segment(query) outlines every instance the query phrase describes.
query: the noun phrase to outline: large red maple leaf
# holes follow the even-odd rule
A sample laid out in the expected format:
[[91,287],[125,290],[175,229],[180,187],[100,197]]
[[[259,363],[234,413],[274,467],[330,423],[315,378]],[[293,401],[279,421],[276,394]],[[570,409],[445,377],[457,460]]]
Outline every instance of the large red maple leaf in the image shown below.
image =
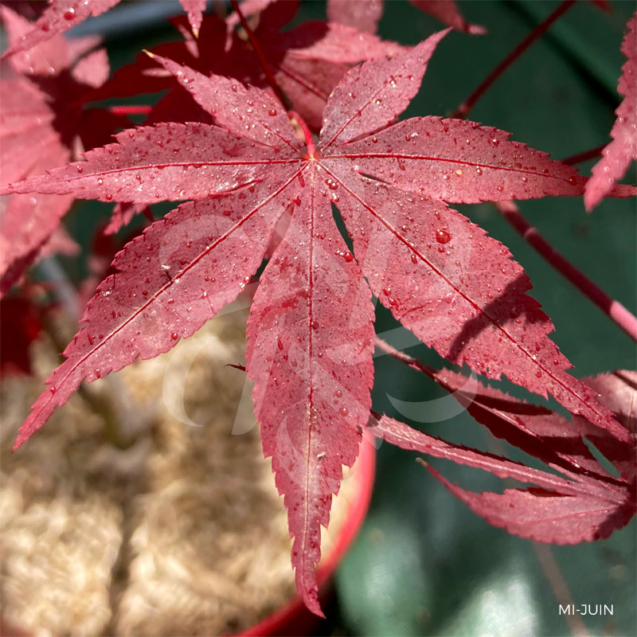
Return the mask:
[[628,61],[624,64],[618,86],[618,91],[624,98],[616,112],[617,118],[611,132],[613,141],[607,145],[603,151],[603,158],[593,167],[591,180],[587,183],[584,200],[587,209],[591,210],[611,191],[616,181],[622,178],[631,162],[637,159],[637,12],[628,22],[628,31],[622,43],[622,50]]
[[[273,458],[276,482],[288,508],[297,586],[310,609],[319,613],[314,568],[320,557],[320,527],[328,522],[332,496],[338,490],[343,466],[353,464],[369,413],[374,335],[372,293],[409,329],[444,356],[497,380],[502,374],[535,393],[553,396],[567,408],[624,441],[629,436],[591,389],[567,373],[570,364],[548,337],[554,327],[537,302],[526,295],[531,283],[505,247],[444,203],[583,194],[585,180],[575,170],[519,143],[510,142],[506,133],[466,121],[424,117],[392,124],[417,92],[429,59],[444,32],[389,60],[370,61],[347,72],[328,101],[317,147],[305,126],[305,141],[301,140],[282,106],[263,91],[217,76],[208,77],[166,59],[156,58],[215,120],[216,124],[160,124],[118,134],[117,143],[85,154],[87,159],[9,187],[10,192],[73,193],[76,197],[139,203],[191,199],[153,225],[118,254],[114,262],[116,273],[105,280],[88,306],[84,326],[64,353],[67,359],[51,376],[20,432],[16,445],[22,444],[86,380],[90,382],[137,360],[154,357],[193,333],[238,295],[260,265],[279,218],[287,211],[292,216],[289,227],[262,274],[248,324],[247,370],[255,384],[254,401],[265,453]],[[332,205],[339,209],[354,245],[353,255],[334,222]],[[627,187],[616,194],[633,194]]]

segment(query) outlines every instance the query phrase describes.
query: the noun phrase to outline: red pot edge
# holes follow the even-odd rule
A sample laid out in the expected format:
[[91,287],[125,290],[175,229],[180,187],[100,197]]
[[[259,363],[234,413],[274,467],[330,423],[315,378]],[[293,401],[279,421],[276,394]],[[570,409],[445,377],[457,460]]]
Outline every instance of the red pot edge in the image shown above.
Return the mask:
[[[358,487],[357,491],[358,495],[351,504],[341,531],[331,551],[317,571],[317,577],[321,597],[325,597],[328,582],[358,533],[366,516],[373,489],[376,459],[376,449],[372,440],[365,437],[362,444],[356,473],[353,477]],[[300,596],[296,595],[292,600],[257,624],[238,634],[233,637],[262,637],[272,635],[296,634],[288,631],[294,625],[308,625],[320,619],[306,608]]]

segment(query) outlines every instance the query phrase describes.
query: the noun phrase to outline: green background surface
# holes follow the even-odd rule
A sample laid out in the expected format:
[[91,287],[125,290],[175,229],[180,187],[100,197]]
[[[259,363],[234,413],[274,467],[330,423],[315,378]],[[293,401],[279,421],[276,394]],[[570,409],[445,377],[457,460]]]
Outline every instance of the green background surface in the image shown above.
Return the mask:
[[[383,445],[379,448],[376,486],[367,521],[336,576],[337,601],[328,610],[329,620],[321,626],[321,634],[352,635],[512,635],[636,635],[636,526],[634,522],[605,541],[573,547],[541,547],[492,527],[469,511],[414,461],[416,455]],[[605,14],[588,2],[579,2],[504,75],[471,113],[470,119],[513,132],[513,139],[561,158],[607,142],[618,100],[615,86],[624,59],[619,50],[627,19],[635,7],[634,2],[613,2],[614,14]],[[637,308],[635,201],[605,201],[591,216],[585,213],[581,199],[550,198],[520,203],[521,210],[551,243],[610,294],[634,312]],[[509,247],[535,283],[533,292],[556,324],[555,341],[575,366],[574,374],[584,376],[622,368],[635,369],[635,344],[536,255],[488,204],[459,208]],[[553,2],[460,1],[466,19],[487,26],[489,34],[480,38],[452,32],[435,52],[419,94],[405,115],[449,115],[485,76],[557,4]],[[399,418],[388,397],[424,402],[444,395],[430,380],[385,357],[377,358],[373,408]],[[407,44],[416,44],[441,26],[403,0],[387,0],[380,35]],[[496,443],[465,413],[435,425],[407,423],[450,440],[505,453],[504,443]],[[160,29],[133,40],[114,37],[107,42],[114,68],[132,60],[138,51],[175,35]],[[501,488],[500,480],[439,461],[432,463],[450,479],[476,490]],[[73,235],[86,237],[112,207],[91,203],[68,219]],[[613,605],[613,615],[569,618],[559,615],[559,604]],[[440,359],[422,345],[406,351],[432,364],[441,365]],[[323,2],[304,2],[301,17],[325,15]],[[396,327],[385,311],[378,311],[378,332]],[[634,168],[627,179],[635,183]],[[593,161],[581,167],[588,171]]]
[[[540,635],[637,635],[635,606],[636,530],[634,522],[605,541],[571,547],[540,546],[490,526],[445,490],[414,459],[416,455],[383,445],[379,450],[377,479],[371,509],[358,540],[337,574],[337,587],[344,624],[353,635],[492,635],[517,637]],[[513,133],[513,138],[561,158],[606,143],[618,101],[616,82],[624,59],[619,50],[626,22],[635,7],[633,2],[618,2],[613,15],[604,14],[589,3],[578,3],[498,81],[473,110],[469,118]],[[605,290],[635,311],[637,287],[635,201],[606,201],[591,215],[586,214],[580,199],[548,198],[519,204],[522,211],[547,239]],[[535,295],[556,324],[555,340],[575,366],[574,374],[584,376],[623,367],[635,369],[635,345],[528,247],[488,204],[461,207],[461,211],[508,246],[533,280]],[[558,3],[477,1],[460,3],[467,19],[487,26],[489,35],[475,38],[452,32],[436,50],[419,94],[406,115],[448,115],[465,99],[481,80]],[[398,362],[379,358],[374,393],[374,408],[400,418],[389,402],[388,394],[406,401],[424,401],[444,394],[418,373],[402,371]],[[438,28],[435,22],[399,0],[389,3],[380,33],[386,37],[414,44]],[[406,422],[436,435],[499,453],[504,450],[465,413],[453,419],[433,425]],[[441,461],[432,462],[446,477],[474,490],[503,488],[500,480]],[[559,604],[613,604],[613,616],[567,617],[559,613]],[[435,365],[438,358],[422,346],[407,351]],[[627,178],[635,182],[634,168]]]

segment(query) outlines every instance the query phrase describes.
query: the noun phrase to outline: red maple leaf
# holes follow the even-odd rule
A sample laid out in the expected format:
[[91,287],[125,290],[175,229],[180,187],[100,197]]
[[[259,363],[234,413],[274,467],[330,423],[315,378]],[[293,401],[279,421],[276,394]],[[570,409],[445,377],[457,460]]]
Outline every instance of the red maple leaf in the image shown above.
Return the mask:
[[[275,80],[283,88],[291,105],[314,131],[320,131],[323,111],[329,95],[343,75],[354,63],[393,55],[406,49],[395,43],[385,41],[347,26],[311,20],[289,30],[281,31],[294,17],[298,9],[298,0],[257,0],[241,4],[245,13],[261,12],[255,34]],[[268,80],[253,49],[234,32],[226,38],[228,26],[234,28],[239,22],[238,14],[232,13],[225,22],[213,14],[204,17],[198,39],[184,18],[179,17],[171,21],[184,37],[184,42],[163,43],[150,51],[155,55],[166,57],[205,74],[219,74],[234,77],[241,81],[269,90]],[[148,55],[141,54],[132,65],[125,66],[91,96],[94,100],[138,95],[171,89],[153,108],[147,120],[148,125],[163,122],[213,122],[213,118],[189,97],[172,75],[158,68]],[[116,208],[108,232],[115,232],[146,207],[127,205],[124,214],[122,208]]]
[[[104,49],[91,51],[100,41],[96,38],[84,38],[70,42],[58,35],[26,52],[15,55],[1,65],[0,94],[2,113],[0,120],[0,166],[4,183],[37,174],[75,158],[74,149],[79,145],[86,149],[107,143],[111,132],[129,121],[99,109],[82,109],[82,104],[96,87],[106,80],[110,68]],[[0,296],[4,295],[38,257],[73,202],[73,197],[50,195],[14,195],[0,200]],[[30,23],[3,5],[0,12],[12,44],[31,29]]]
[[[3,106],[0,122],[0,164],[3,180],[21,179],[31,174],[36,174],[70,160],[70,153],[62,143],[53,126],[53,116],[44,94],[26,79],[16,75],[12,78],[4,77],[0,82],[0,100]],[[73,196],[38,195],[14,195],[0,198],[0,297],[7,293],[13,284],[19,280],[25,270],[36,258],[42,247],[58,225],[62,216],[67,212],[73,200]]]
[[628,32],[623,41],[621,49],[627,60],[622,69],[622,74],[619,80],[618,91],[625,98],[616,111],[617,118],[611,132],[613,141],[607,145],[603,151],[603,158],[593,167],[591,180],[587,183],[584,199],[587,210],[594,208],[612,189],[616,181],[623,177],[631,161],[637,160],[637,12],[628,22]]
[[[552,395],[570,411],[583,416],[621,441],[630,437],[590,388],[567,373],[570,364],[548,337],[554,327],[535,301],[526,295],[531,283],[505,247],[444,203],[535,198],[547,195],[582,195],[585,181],[575,170],[521,144],[508,141],[508,134],[467,121],[423,117],[392,124],[417,93],[430,56],[446,31],[391,59],[370,61],[349,71],[329,97],[317,147],[300,117],[290,114],[305,134],[301,140],[282,106],[265,92],[219,76],[208,77],[166,59],[156,58],[217,122],[158,125],[119,133],[117,143],[85,154],[87,159],[10,186],[9,192],[71,193],[80,198],[139,203],[191,199],[151,226],[114,258],[115,273],[103,282],[87,308],[84,326],[64,353],[66,360],[52,375],[20,431],[16,447],[32,435],[84,380],[92,381],[142,358],[146,360],[170,349],[180,339],[190,336],[238,294],[259,268],[280,216],[291,213],[290,225],[263,272],[248,324],[247,371],[255,382],[254,401],[266,455],[272,456],[277,485],[288,508],[297,586],[310,609],[319,614],[314,568],[320,557],[320,527],[328,522],[332,495],[338,491],[344,465],[352,466],[369,413],[374,335],[372,293],[410,330],[445,357],[496,379],[504,375],[533,392]],[[335,224],[331,205],[338,207],[354,245],[353,255]],[[623,186],[616,194],[631,195],[634,190]]]
[[[292,106],[315,132],[320,130],[323,111],[329,95],[346,71],[355,64],[366,60],[388,57],[405,50],[402,46],[359,31],[349,26],[316,20],[307,21],[289,30],[282,30],[294,17],[298,8],[297,0],[278,0],[263,6],[260,2],[252,9],[261,10],[255,36],[277,83],[286,94]],[[226,23],[213,15],[206,15],[202,23],[199,38],[194,38],[184,20],[177,19],[173,22],[184,36],[184,42],[162,44],[150,51],[156,55],[164,56],[205,74],[216,74],[234,77],[241,81],[267,89],[269,85],[259,60],[249,44],[235,34],[231,35],[226,43]],[[174,87],[175,81],[165,73],[161,74],[146,55],[140,55],[134,64],[121,68],[97,94],[98,99],[156,92]],[[159,103],[160,117],[165,121],[206,121],[204,112],[196,113],[182,91],[173,91]],[[228,20],[232,26],[237,22],[233,13]],[[153,123],[160,121],[155,110]],[[168,113],[174,117],[167,120]]]
[[[361,31],[369,33],[375,33],[384,9],[384,0],[328,0],[327,10],[330,21],[337,22],[355,27]],[[457,30],[473,34],[483,34],[487,32],[483,27],[466,22],[454,0],[407,0],[415,7],[439,20],[446,25]]]
[[[536,485],[526,489],[507,489],[501,494],[488,492],[476,493],[452,484],[433,468],[427,467],[451,492],[491,523],[519,536],[543,542],[573,544],[605,538],[628,523],[637,511],[637,466],[635,436],[637,429],[637,373],[624,370],[584,380],[586,384],[600,394],[600,401],[612,410],[630,435],[628,442],[622,442],[580,417],[572,423],[542,407],[530,405],[461,375],[447,371],[430,374],[436,382],[450,391],[478,422],[488,427],[493,435],[505,440],[533,457],[541,460],[561,475],[529,467],[492,454],[449,443],[415,430],[386,416],[371,418],[368,427],[373,434],[397,446],[493,473],[499,477]],[[610,473],[589,449],[585,439],[611,462],[617,474]]]
[[[122,0],[50,0],[49,5],[32,27],[14,41],[4,53],[3,58],[28,50],[35,46],[45,43],[55,36],[62,34],[86,19],[90,17],[100,15],[118,4]],[[179,0],[187,14],[193,29],[198,32],[207,0]]]

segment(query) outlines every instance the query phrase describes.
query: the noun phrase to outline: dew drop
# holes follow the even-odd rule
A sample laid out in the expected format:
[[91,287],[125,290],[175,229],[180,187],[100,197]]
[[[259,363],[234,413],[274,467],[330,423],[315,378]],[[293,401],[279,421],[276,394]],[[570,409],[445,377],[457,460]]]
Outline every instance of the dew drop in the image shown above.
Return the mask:
[[269,110],[269,115],[273,117],[277,115],[277,110],[273,108]]
[[174,332],[172,332],[171,335],[172,340],[177,340],[178,338],[178,333]]
[[345,417],[349,414],[349,410],[345,407],[341,407],[339,411],[340,414],[344,417]]
[[439,229],[436,233],[436,241],[439,243],[444,244],[448,243],[451,239],[451,237],[450,233],[445,230],[441,229]]
[[344,254],[343,252],[343,256],[346,262],[351,262],[353,259],[354,258],[351,252],[347,251]]
[[414,254],[411,255],[411,260],[413,264],[417,264],[418,260],[416,255]]
[[335,396],[338,398],[342,397],[343,394],[341,390],[339,389],[335,391]]
[[57,388],[54,386],[50,386],[49,390],[51,394],[55,394],[57,392]]
[[102,178],[98,178],[97,182],[99,186],[103,185],[103,180]]
[[483,172],[481,168],[479,167],[477,167],[476,170],[477,175],[480,176],[481,176]]
[[70,21],[74,19],[75,17],[75,10],[72,8],[70,8],[64,12],[63,16],[65,20]]
[[313,320],[311,324],[312,329],[316,330],[319,328],[319,324],[318,321],[314,320]]

